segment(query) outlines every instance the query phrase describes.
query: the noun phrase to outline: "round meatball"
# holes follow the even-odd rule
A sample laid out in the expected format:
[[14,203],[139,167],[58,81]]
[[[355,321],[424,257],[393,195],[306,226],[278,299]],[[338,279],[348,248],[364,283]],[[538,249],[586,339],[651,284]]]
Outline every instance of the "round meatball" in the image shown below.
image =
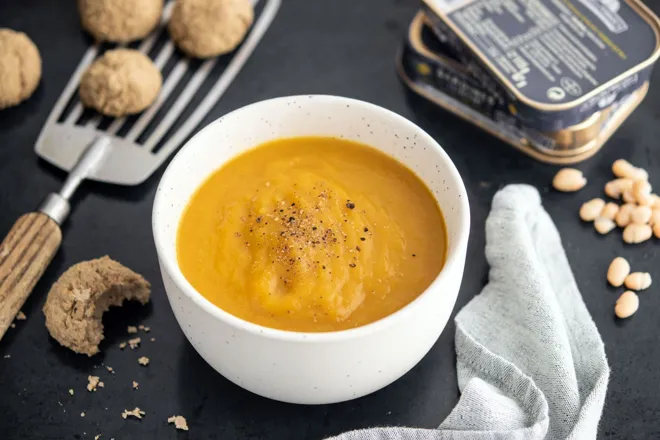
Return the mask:
[[42,73],[42,62],[38,49],[29,37],[23,33],[0,27],[0,109],[14,106],[30,97],[36,89],[40,81]]
[[192,57],[207,58],[231,52],[241,43],[254,19],[254,10],[249,0],[177,0],[174,6],[171,18],[168,25],[170,36],[181,50]]
[[163,0],[78,0],[78,6],[83,28],[99,41],[120,42],[128,42],[144,38],[158,25],[162,14],[163,6]]
[[80,96],[84,105],[95,109],[104,115],[117,117],[141,112],[155,101],[160,91],[162,84],[162,76],[160,72],[150,59],[139,51],[128,49],[115,49],[107,52],[93,63],[83,75],[80,86]]

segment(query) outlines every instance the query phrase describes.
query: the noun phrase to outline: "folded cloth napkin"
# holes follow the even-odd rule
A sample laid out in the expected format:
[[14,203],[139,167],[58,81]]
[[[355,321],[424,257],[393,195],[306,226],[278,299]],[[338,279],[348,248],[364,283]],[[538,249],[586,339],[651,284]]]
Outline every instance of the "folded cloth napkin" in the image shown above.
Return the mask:
[[554,224],[542,206],[538,192],[528,185],[510,185],[498,192],[493,199],[492,209],[486,224],[486,256],[490,266],[489,281],[481,293],[471,300],[456,316],[456,341],[458,384],[462,394],[458,404],[438,429],[421,429],[390,427],[352,431],[334,438],[338,440],[396,440],[573,439],[578,440],[595,439],[606,393],[609,371],[602,340],[582,300]]

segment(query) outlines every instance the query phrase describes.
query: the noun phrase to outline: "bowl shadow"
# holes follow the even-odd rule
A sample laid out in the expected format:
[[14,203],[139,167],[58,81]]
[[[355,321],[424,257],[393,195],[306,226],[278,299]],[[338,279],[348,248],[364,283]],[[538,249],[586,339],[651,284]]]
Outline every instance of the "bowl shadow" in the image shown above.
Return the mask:
[[181,347],[179,355],[178,376],[178,411],[189,415],[189,421],[206,429],[212,428],[220,437],[251,438],[322,439],[348,431],[377,426],[406,426],[428,428],[437,427],[454,405],[458,395],[456,381],[453,346],[446,338],[453,338],[453,325],[448,324],[447,329],[426,357],[413,369],[397,381],[381,390],[364,397],[343,403],[320,405],[299,405],[280,402],[262,397],[243,389],[226,379],[207,364],[187,340]]

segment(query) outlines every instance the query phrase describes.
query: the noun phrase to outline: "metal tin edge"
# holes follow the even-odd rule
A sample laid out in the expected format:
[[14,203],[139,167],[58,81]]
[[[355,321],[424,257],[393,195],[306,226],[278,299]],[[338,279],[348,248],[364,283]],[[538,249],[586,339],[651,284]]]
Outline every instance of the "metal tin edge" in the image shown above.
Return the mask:
[[526,138],[521,138],[517,140],[507,137],[478,120],[473,119],[465,112],[459,108],[453,107],[447,102],[442,101],[427,93],[423,88],[418,85],[407,75],[403,66],[403,47],[398,50],[396,61],[396,67],[400,78],[407,87],[416,94],[432,102],[452,114],[476,126],[500,140],[512,146],[518,150],[542,162],[560,165],[574,164],[587,159],[595,155],[630,115],[640,104],[648,92],[649,85],[647,81],[631,95],[631,102],[626,104],[625,108],[619,109],[612,115],[605,127],[596,138],[579,148],[564,150],[549,150],[537,145],[530,145]]
[[596,138],[579,148],[571,150],[548,150],[540,146],[535,146],[539,151],[543,151],[546,154],[561,157],[572,157],[572,154],[577,154],[595,147],[599,150],[627,119],[643,100],[647,95],[649,88],[649,83],[645,82],[644,84],[630,95],[628,95],[630,102],[626,103],[624,107],[617,109],[606,122],[605,126]]
[[415,16],[408,27],[408,40],[413,46],[415,50],[429,58],[438,60],[455,68],[455,69],[463,71],[467,74],[469,74],[466,68],[460,63],[450,58],[444,57],[439,54],[428,49],[426,45],[421,41],[422,27],[425,25],[430,26],[430,23],[424,12],[420,10]]

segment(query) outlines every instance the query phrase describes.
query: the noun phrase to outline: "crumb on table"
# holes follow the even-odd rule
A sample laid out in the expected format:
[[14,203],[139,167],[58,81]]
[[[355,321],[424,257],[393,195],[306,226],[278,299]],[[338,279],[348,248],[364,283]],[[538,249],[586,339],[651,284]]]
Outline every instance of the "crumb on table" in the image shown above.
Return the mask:
[[19,311],[17,314],[15,319],[18,320],[26,320],[26,316],[23,311]]
[[142,418],[145,414],[146,413],[137,407],[132,410],[125,410],[122,414],[122,418],[126,419],[130,416],[138,419],[142,419]]
[[133,389],[137,390],[139,386],[139,383],[135,381],[132,381],[132,385]]
[[138,363],[143,366],[147,366],[148,365],[150,361],[148,357],[144,356],[143,356],[138,359]]
[[127,328],[127,332],[130,334],[138,333],[137,332],[138,330],[136,326],[128,326]]
[[129,340],[128,343],[131,349],[137,349],[141,341],[141,338],[137,337]]
[[97,390],[97,387],[103,388],[104,387],[104,383],[102,382],[98,376],[90,376],[92,375],[88,376],[88,381],[87,390],[91,392]]
[[189,430],[186,419],[182,416],[173,416],[168,418],[168,423],[170,424],[174,423],[176,429],[187,431]]

